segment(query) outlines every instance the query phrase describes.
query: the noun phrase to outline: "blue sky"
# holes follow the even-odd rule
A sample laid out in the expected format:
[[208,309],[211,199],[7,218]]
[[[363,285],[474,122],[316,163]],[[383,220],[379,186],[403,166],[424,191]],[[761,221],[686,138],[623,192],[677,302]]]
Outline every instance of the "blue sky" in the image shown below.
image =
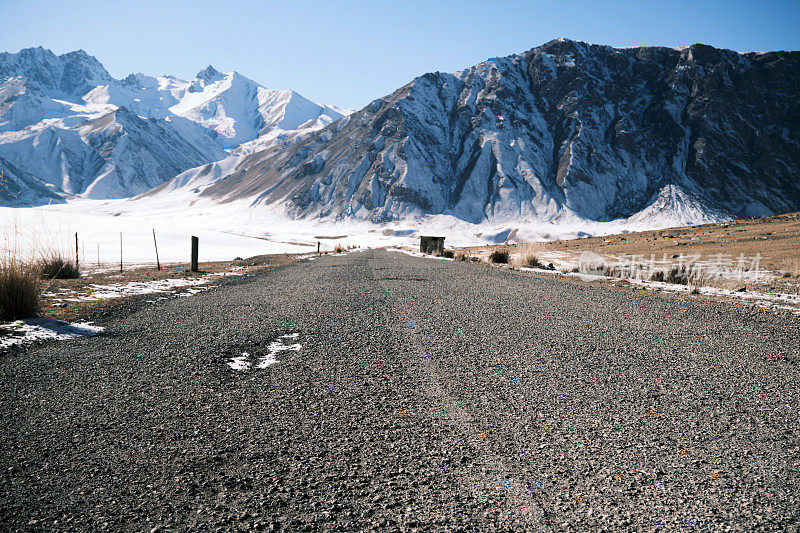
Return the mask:
[[455,71],[492,57],[521,52],[560,36],[616,46],[647,45],[683,45],[699,42],[741,51],[800,49],[800,0],[747,2],[734,1],[573,1],[519,2],[483,0],[327,1],[288,0],[283,2],[147,0],[136,2],[80,1],[0,0],[0,52],[40,45],[59,53],[81,48],[98,58],[116,78],[135,72],[156,75],[168,73],[190,79],[209,63],[224,71],[235,70],[271,88],[293,88],[313,100],[357,109],[428,71]]

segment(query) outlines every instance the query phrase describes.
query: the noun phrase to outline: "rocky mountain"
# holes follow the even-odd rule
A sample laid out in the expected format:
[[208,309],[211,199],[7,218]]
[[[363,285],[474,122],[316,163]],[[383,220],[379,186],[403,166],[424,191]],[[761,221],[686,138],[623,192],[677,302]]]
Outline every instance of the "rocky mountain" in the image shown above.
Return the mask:
[[133,74],[121,80],[114,79],[96,59],[82,51],[58,55],[42,48],[30,48],[15,54],[0,53],[0,158],[19,191],[11,196],[0,194],[0,205],[23,201],[27,205],[53,202],[76,195],[92,198],[123,198],[144,192],[188,169],[225,158],[235,149],[243,153],[319,129],[344,116],[338,109],[315,104],[293,91],[269,90],[235,72],[222,74],[209,65],[192,82],[169,76],[155,77]]
[[475,223],[498,220],[532,221],[633,219],[643,222],[682,224],[800,210],[800,52],[738,53],[699,44],[681,48],[652,47],[618,48],[559,39],[517,55],[493,59],[456,73],[427,73],[361,110],[289,145],[274,144],[258,151],[193,169],[146,194],[159,197],[181,188],[217,202],[241,200],[280,208],[293,217],[353,218],[380,221],[440,214]]

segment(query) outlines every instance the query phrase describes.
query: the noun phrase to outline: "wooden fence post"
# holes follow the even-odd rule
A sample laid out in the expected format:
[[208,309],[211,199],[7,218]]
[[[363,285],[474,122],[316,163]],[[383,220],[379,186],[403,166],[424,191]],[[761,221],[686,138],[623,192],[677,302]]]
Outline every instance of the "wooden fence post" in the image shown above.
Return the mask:
[[123,271],[123,257],[122,238],[122,232],[120,232],[120,273],[124,272]]
[[153,228],[153,234],[155,250],[156,257],[157,263],[157,270],[161,270],[158,254],[157,244],[155,231]]
[[75,256],[75,263],[76,269],[79,269],[79,247],[78,234],[76,231],[75,236],[76,251]]
[[198,272],[198,257],[199,239],[195,236],[191,236],[191,272]]

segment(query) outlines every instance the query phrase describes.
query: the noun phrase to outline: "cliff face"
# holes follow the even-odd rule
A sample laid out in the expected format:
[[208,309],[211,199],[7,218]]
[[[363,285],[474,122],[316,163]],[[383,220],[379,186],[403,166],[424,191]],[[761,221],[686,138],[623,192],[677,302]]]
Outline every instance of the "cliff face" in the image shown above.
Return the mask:
[[519,55],[493,59],[454,74],[427,74],[357,112],[290,146],[277,145],[224,164],[225,172],[200,172],[216,176],[199,194],[222,201],[251,197],[254,203],[281,205],[296,217],[360,218],[381,221],[430,214],[448,214],[470,222],[501,219],[554,220],[566,217],[602,221],[620,218],[666,218],[682,223],[800,210],[800,52],[740,53],[699,45],[678,49],[654,47],[620,49],[558,39]]

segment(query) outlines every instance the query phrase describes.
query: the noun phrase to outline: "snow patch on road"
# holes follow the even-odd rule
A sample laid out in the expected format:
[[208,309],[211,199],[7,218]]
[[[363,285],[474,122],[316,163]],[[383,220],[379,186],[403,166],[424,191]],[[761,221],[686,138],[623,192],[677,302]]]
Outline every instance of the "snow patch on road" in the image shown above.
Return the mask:
[[248,352],[242,352],[241,356],[234,357],[227,363],[230,368],[234,370],[241,371],[245,371],[251,369],[252,363],[249,361],[250,355]]
[[[288,343],[295,341],[299,338],[299,333],[293,333],[279,336],[278,339],[270,343],[268,347],[268,353],[258,357],[255,368],[264,369],[279,362],[276,356],[279,352],[290,351],[300,352],[302,345],[298,343]],[[253,365],[253,358],[249,352],[242,352],[240,356],[232,357],[226,364],[234,371],[249,371]]]
[[68,323],[64,321],[42,318],[20,320],[0,326],[0,349],[6,349],[15,345],[20,345],[49,340],[68,340],[83,337],[96,335],[104,331],[104,327],[96,326],[89,322]]

